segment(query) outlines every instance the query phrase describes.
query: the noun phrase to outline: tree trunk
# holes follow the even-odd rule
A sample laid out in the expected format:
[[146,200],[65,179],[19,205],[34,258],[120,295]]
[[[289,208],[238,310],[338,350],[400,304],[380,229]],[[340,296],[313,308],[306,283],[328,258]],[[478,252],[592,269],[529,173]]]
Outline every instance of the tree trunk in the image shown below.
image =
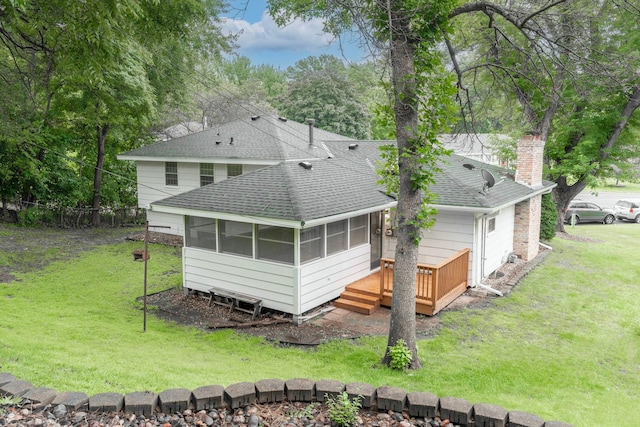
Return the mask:
[[92,226],[100,226],[100,195],[105,154],[105,141],[111,125],[107,123],[101,126],[97,125],[96,129],[97,133],[97,157],[96,166],[94,172],[93,198],[92,205]]
[[414,222],[421,207],[422,193],[413,186],[412,176],[419,164],[415,157],[413,146],[415,142],[418,122],[414,56],[415,52],[415,42],[406,36],[411,33],[408,23],[408,18],[395,15],[391,9],[389,26],[392,33],[391,60],[395,101],[394,105],[398,148],[399,186],[397,213],[398,228],[390,325],[387,349],[382,362],[389,365],[391,361],[389,348],[395,345],[402,339],[413,354],[410,368],[417,369],[421,364],[417,354],[416,335],[416,283],[418,248],[415,238],[420,231]]

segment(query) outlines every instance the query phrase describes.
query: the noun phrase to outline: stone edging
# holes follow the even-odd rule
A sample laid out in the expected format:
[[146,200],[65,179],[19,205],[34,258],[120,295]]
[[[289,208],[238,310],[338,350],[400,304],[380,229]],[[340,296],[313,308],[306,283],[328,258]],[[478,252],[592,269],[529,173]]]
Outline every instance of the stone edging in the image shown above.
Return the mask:
[[400,388],[386,386],[376,387],[368,384],[355,382],[347,384],[333,380],[313,381],[309,379],[297,378],[284,381],[280,379],[267,379],[256,382],[242,382],[223,387],[219,385],[209,385],[190,390],[183,388],[166,390],[158,394],[148,391],[131,393],[124,395],[117,393],[103,393],[91,396],[78,392],[58,392],[51,388],[33,386],[30,382],[18,379],[12,374],[0,372],[0,396],[20,397],[32,408],[64,405],[68,411],[119,412],[148,416],[158,411],[168,414],[178,413],[190,409],[197,411],[223,408],[238,409],[247,405],[284,402],[324,402],[327,396],[334,396],[346,391],[351,398],[362,397],[362,408],[380,411],[407,412],[410,417],[432,418],[438,416],[442,419],[449,419],[452,423],[464,426],[491,427],[573,427],[568,424],[555,421],[545,421],[537,415],[519,411],[508,411],[497,405],[482,403],[472,404],[466,400],[453,397],[440,397],[428,392],[407,392]]

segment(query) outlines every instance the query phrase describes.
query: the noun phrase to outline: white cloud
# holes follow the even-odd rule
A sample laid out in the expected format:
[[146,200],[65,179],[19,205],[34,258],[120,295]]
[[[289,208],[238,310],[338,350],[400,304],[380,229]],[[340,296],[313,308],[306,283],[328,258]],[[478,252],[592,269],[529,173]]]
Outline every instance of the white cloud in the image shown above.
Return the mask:
[[225,33],[239,34],[238,43],[240,52],[247,51],[274,50],[297,52],[310,52],[326,47],[335,40],[332,36],[322,31],[323,24],[321,20],[317,19],[306,21],[297,20],[285,27],[278,27],[269,14],[265,10],[260,21],[253,23],[243,20],[228,18],[222,19],[222,28]]

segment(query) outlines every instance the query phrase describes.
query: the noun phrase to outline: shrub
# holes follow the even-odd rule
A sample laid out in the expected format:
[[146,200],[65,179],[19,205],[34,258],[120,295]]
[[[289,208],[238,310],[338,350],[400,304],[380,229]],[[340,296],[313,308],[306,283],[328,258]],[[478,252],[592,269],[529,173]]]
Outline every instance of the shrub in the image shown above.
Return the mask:
[[393,369],[402,370],[408,367],[412,360],[412,355],[411,351],[407,346],[404,340],[399,339],[394,346],[389,347],[390,367]]
[[348,393],[345,391],[335,396],[326,398],[326,404],[328,408],[328,416],[334,424],[340,427],[349,427],[354,425],[359,411],[361,407],[361,397],[359,396],[353,399],[349,398]]
[[558,219],[558,215],[555,203],[552,194],[546,194],[542,195],[541,210],[540,239],[548,242],[555,237],[556,225]]

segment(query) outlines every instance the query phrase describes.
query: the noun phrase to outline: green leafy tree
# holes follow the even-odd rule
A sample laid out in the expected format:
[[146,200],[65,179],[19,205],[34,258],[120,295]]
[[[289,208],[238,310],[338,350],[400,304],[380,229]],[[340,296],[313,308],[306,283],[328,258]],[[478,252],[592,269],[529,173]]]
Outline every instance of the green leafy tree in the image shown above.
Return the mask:
[[472,90],[480,85],[494,89],[485,93],[506,96],[518,103],[520,115],[514,116],[545,140],[546,174],[557,183],[554,195],[558,213],[557,230],[564,231],[563,213],[571,200],[585,188],[612,173],[612,165],[627,164],[638,156],[638,140],[634,135],[639,119],[636,111],[640,105],[640,74],[636,65],[640,59],[640,39],[638,35],[639,9],[633,2],[573,0],[544,5],[534,1],[524,2],[510,8],[483,2],[466,4],[456,9],[455,16],[467,33],[474,33],[473,39],[464,37],[462,32],[451,37],[449,46],[454,60],[457,52],[465,52],[465,61],[454,62],[459,78],[459,86],[464,89],[466,116],[473,117],[473,105],[481,105],[489,97],[477,97],[478,91]]
[[300,60],[293,66],[287,69],[288,84],[285,90],[274,102],[280,114],[299,122],[304,122],[308,119],[314,119],[316,124],[320,128],[350,137],[364,139],[369,137],[370,121],[366,104],[355,90],[354,86],[348,77],[347,67],[338,58],[328,55],[322,55],[318,57],[310,57]]
[[[55,145],[54,141],[43,141],[36,158],[39,163],[48,152],[64,153],[78,151],[86,161],[89,153],[94,155],[92,192],[93,224],[98,225],[104,167],[107,156],[118,151],[118,144],[128,139],[139,140],[149,126],[158,119],[158,105],[179,105],[185,101],[190,79],[199,62],[228,47],[225,39],[211,20],[216,17],[222,4],[211,0],[189,0],[163,3],[132,0],[120,2],[79,2],[71,0],[2,1],[0,5],[3,70],[10,76],[17,76],[15,87],[29,94],[31,117],[29,127],[33,131],[51,127],[76,135],[77,149]],[[86,150],[86,140],[94,140],[94,150]],[[123,137],[111,138],[115,131]]]

